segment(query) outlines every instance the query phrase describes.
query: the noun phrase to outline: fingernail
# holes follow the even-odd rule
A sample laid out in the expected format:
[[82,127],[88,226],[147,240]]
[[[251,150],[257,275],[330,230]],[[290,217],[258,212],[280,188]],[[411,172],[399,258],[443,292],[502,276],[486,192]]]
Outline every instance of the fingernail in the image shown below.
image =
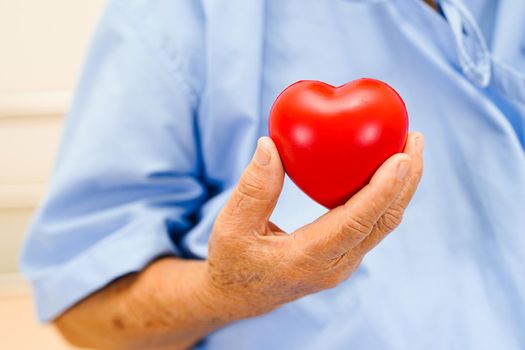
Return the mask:
[[415,139],[415,147],[417,152],[419,156],[422,156],[424,147],[424,137],[420,136],[422,135],[417,135]]
[[257,148],[255,153],[254,158],[257,163],[262,166],[268,165],[271,159],[271,153],[270,153],[268,144],[269,140],[266,138],[260,138],[257,143]]
[[408,172],[409,168],[409,162],[407,161],[402,161],[398,164],[397,169],[397,177],[399,180],[403,180],[406,176]]

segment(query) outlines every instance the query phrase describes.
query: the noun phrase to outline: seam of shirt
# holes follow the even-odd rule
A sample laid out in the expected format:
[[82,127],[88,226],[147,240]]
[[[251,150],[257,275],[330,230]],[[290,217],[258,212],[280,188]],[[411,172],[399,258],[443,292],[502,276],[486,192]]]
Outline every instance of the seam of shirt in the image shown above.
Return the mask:
[[[195,108],[198,100],[198,94],[196,90],[186,78],[183,71],[177,63],[174,60],[170,59],[168,54],[159,46],[154,44],[155,40],[148,35],[138,20],[131,15],[127,9],[121,2],[117,2],[121,15],[127,19],[129,23],[129,27],[137,33],[142,44],[157,53],[153,56],[156,56],[162,66],[166,67],[167,71],[171,73],[169,77],[173,76],[178,81],[188,97],[189,97],[191,105]],[[177,86],[173,85],[173,80],[165,78],[164,79],[171,89],[177,90]],[[165,77],[167,75],[160,74]]]

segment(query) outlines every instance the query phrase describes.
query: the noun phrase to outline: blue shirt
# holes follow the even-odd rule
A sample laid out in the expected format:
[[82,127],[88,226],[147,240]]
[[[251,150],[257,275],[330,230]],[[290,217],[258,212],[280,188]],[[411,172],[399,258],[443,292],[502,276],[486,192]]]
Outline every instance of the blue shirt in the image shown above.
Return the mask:
[[[123,274],[139,270],[160,254],[175,254],[187,258],[205,258],[212,224],[254,151],[257,138],[267,133],[267,119],[271,104],[282,89],[300,79],[317,79],[336,86],[363,76],[385,80],[404,97],[409,113],[411,128],[426,133],[426,167],[424,177],[400,227],[366,257],[361,267],[351,278],[336,288],[302,298],[264,316],[234,323],[208,336],[199,349],[525,349],[525,21],[525,1],[500,0],[487,12],[481,1],[442,0],[440,14],[418,0],[367,1],[247,0],[112,0],[98,25],[69,116],[49,193],[32,224],[21,259],[22,270],[33,283],[40,320],[50,320],[81,299]],[[272,220],[289,231],[315,219],[325,211],[287,180]]]

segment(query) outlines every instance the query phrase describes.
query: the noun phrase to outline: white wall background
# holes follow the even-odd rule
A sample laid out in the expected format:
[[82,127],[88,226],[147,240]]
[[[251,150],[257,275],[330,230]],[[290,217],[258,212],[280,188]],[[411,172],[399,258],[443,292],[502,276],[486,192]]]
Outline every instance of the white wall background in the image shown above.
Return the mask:
[[75,85],[85,50],[95,24],[103,5],[104,0],[0,0],[0,273],[17,271],[17,257],[22,236],[31,214],[45,191],[62,125],[63,116],[67,109],[72,90]]
[[67,110],[71,94],[75,85],[86,47],[97,19],[103,6],[104,0],[0,0],[0,335],[0,349],[32,349],[47,350],[72,349],[61,340],[50,326],[37,325],[34,319],[30,291],[18,275],[17,260],[23,235],[31,215],[45,192],[62,127],[63,117]]

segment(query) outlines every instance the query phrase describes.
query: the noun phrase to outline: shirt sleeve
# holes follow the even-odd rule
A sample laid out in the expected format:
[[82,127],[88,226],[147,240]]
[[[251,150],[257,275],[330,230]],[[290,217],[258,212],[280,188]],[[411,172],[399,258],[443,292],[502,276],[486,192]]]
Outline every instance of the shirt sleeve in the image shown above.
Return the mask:
[[[194,119],[197,100],[197,90],[194,71],[197,64],[190,56],[199,54],[196,45],[186,46],[186,42],[198,43],[198,17],[192,1],[111,1],[97,27],[69,115],[49,191],[28,232],[21,257],[21,269],[33,285],[39,320],[46,321],[53,319],[66,309],[118,277],[141,269],[159,255],[180,253],[174,243],[191,229],[194,214],[207,198],[206,186],[200,181],[199,141]],[[159,23],[173,23],[173,30],[163,31]],[[171,13],[178,18],[164,18]],[[192,32],[179,33],[178,29]]]

